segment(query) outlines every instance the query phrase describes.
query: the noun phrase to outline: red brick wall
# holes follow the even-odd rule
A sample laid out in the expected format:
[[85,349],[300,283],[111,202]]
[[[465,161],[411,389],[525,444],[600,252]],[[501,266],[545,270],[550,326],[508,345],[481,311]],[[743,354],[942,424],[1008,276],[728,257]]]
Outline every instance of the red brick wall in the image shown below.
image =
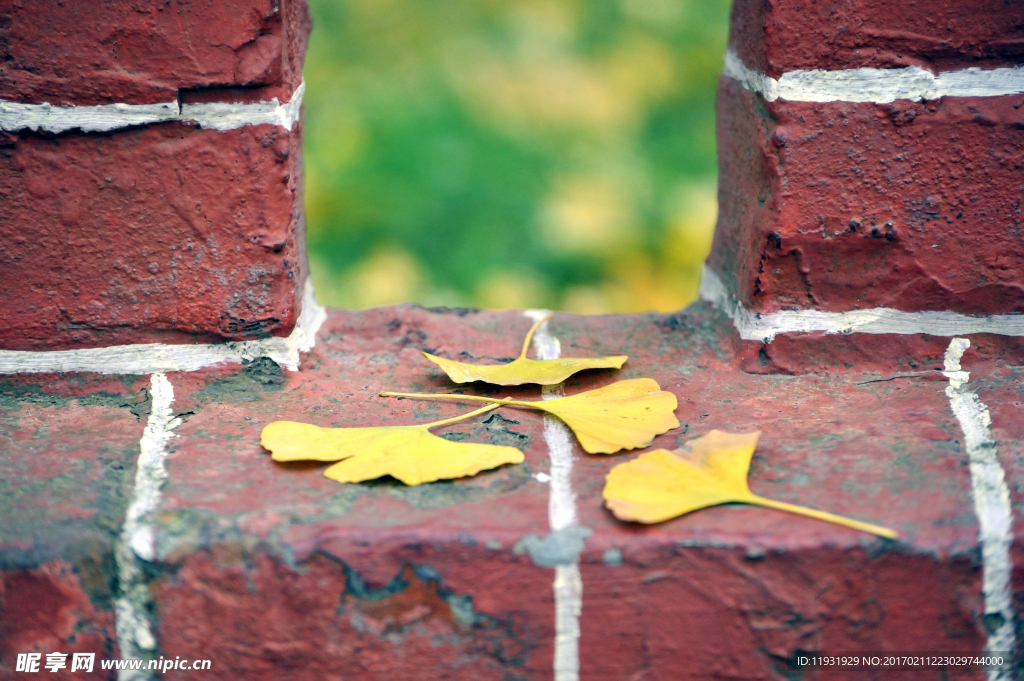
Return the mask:
[[[528,322],[520,313],[399,307],[331,313],[301,371],[282,372],[272,361],[204,368],[225,346],[186,347],[202,361],[136,363],[141,349],[109,351],[118,360],[92,374],[61,364],[66,353],[0,353],[0,372],[65,371],[3,378],[0,395],[0,680],[14,677],[17,654],[84,651],[105,658],[156,656],[213,660],[212,678],[269,678],[780,679],[804,673],[790,664],[801,651],[1003,651],[1013,649],[1024,590],[1020,509],[1024,503],[1024,430],[1021,403],[1020,317],[1018,103],[1011,65],[1022,19],[1010,4],[802,5],[740,2],[720,100],[721,217],[707,282],[722,281],[745,307],[726,316],[702,303],[674,315],[558,316],[542,346],[570,356],[630,355],[622,377],[649,376],[678,397],[681,428],[660,436],[653,446],[673,448],[712,429],[762,433],[749,478],[753,492],[894,527],[896,543],[766,508],[709,508],[652,528],[620,523],[601,504],[605,476],[626,457],[586,456],[538,414],[517,412],[500,433],[482,420],[459,425],[472,442],[514,436],[528,465],[411,489],[386,484],[338,486],[315,465],[273,463],[258,443],[262,425],[282,418],[334,427],[411,422],[445,407],[375,399],[386,388],[449,393],[452,384],[422,362],[421,351],[503,358]],[[222,14],[212,5],[181,3],[133,14],[137,6],[91,3],[95,15],[65,4],[0,7],[4,60],[0,185],[0,349],[48,349],[165,340],[182,343],[290,332],[303,283],[299,134],[290,111],[260,101],[294,102],[306,24],[301,3]],[[913,325],[858,333],[779,331],[766,320],[845,317],[859,306],[892,306],[917,319],[951,311],[945,331],[913,332]],[[552,529],[588,535],[582,550],[555,569],[521,547]],[[794,78],[794,68],[887,67],[876,89]],[[949,340],[988,311],[1004,331]],[[585,372],[563,386],[570,395],[607,384],[609,375]],[[985,68],[945,83],[934,74],[966,64]],[[988,82],[988,92],[964,96],[965,84]],[[25,354],[53,361],[44,368],[19,363]],[[511,394],[532,401],[541,391],[524,385]],[[761,323],[772,343],[746,332]],[[64,110],[39,106],[68,96]]]
[[[172,3],[141,10],[130,2],[80,3],[35,2],[0,6],[0,101],[0,258],[0,350],[50,350],[151,342],[186,343],[287,336],[296,324],[306,277],[301,196],[301,124],[287,120],[268,123],[259,114],[292,100],[297,92],[310,24],[304,1],[255,1],[247,3]],[[237,105],[232,122],[189,119],[190,104]],[[165,113],[144,125],[134,125],[130,115],[165,104]],[[100,125],[60,128],[60,120],[93,115],[105,117]],[[48,132],[33,129],[44,114],[55,121]],[[89,107],[127,103],[118,110]]]
[[[904,311],[950,311],[966,315],[1002,315],[1024,312],[1024,229],[1021,224],[1024,175],[1024,99],[1021,75],[1012,69],[1024,56],[1024,4],[996,2],[883,3],[863,2],[824,6],[812,3],[773,3],[738,0],[733,8],[732,51],[741,67],[725,70],[719,90],[720,219],[709,264],[744,307],[757,313],[807,309],[837,312],[884,307]],[[775,79],[782,88],[776,98],[739,77],[743,68]],[[859,89],[841,80],[847,76],[876,78],[889,83]],[[826,70],[817,86],[799,83],[799,70]],[[843,70],[878,68],[873,74]]]

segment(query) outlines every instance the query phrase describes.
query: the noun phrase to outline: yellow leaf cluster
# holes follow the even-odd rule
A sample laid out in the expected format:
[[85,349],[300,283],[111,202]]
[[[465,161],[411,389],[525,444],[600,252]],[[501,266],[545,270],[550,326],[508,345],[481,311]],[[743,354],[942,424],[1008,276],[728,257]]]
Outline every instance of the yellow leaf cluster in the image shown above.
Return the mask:
[[[310,424],[282,421],[271,423],[263,429],[261,441],[277,461],[313,460],[338,462],[326,469],[326,477],[342,482],[359,482],[389,475],[409,485],[473,475],[481,471],[525,460],[521,451],[511,447],[449,441],[431,434],[428,429],[469,418],[503,406],[535,409],[556,416],[574,432],[584,450],[592,454],[607,454],[649,446],[655,437],[680,425],[674,414],[678,400],[650,378],[622,380],[597,389],[551,400],[529,401],[478,396],[383,392],[381,396],[487,402],[487,406],[459,417],[420,425],[354,428],[323,428]],[[791,512],[890,538],[898,535],[888,528],[758,496],[750,491],[747,478],[760,433],[736,434],[713,430],[675,450],[657,449],[610,469],[602,495],[607,506],[618,519],[643,523],[657,523],[704,508],[727,503],[746,503]],[[525,383],[556,384],[580,370],[591,368],[620,368],[628,357],[616,356],[592,359],[530,360],[526,356],[532,337],[546,318],[531,326],[519,357],[510,364],[494,366],[464,364],[424,353],[425,357],[439,365],[457,384],[479,380],[502,385],[519,385]]]
[[[356,428],[323,428],[310,424],[282,421],[269,424],[262,431],[261,442],[276,461],[314,460],[339,462],[326,469],[325,476],[340,482],[359,482],[389,475],[409,485],[471,475],[503,464],[523,462],[523,454],[515,448],[471,443],[454,443],[430,434],[429,428],[470,417],[504,405],[541,410],[558,417],[573,430],[585,451],[599,455],[649,446],[655,436],[680,425],[673,412],[677,406],[676,396],[662,390],[654,380],[643,378],[616,382],[607,386],[568,397],[536,402],[462,395],[433,395],[398,393],[380,393],[384,396],[432,398],[490,402],[489,406],[458,418],[421,425]],[[620,368],[627,359],[625,355],[588,359],[533,360],[526,357],[533,335],[550,315],[530,326],[518,358],[509,364],[494,366],[464,364],[424,353],[425,357],[441,366],[455,382],[485,381],[502,385],[557,384],[578,371],[593,368]]]

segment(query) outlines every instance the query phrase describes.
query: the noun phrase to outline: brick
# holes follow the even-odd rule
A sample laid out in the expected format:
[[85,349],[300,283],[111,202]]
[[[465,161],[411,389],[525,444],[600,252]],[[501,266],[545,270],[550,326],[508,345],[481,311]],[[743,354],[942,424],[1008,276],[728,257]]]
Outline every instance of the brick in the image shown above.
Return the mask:
[[149,342],[186,343],[289,335],[297,319],[305,270],[299,185],[301,131],[260,124],[226,132],[202,130],[185,123],[169,123],[97,135],[70,133],[54,137],[22,133],[0,151],[0,262],[5,275],[0,286],[0,349],[47,350]]
[[728,282],[738,299],[757,313],[809,308],[836,312],[885,306],[905,311],[948,310],[970,315],[1009,314],[1024,310],[1024,250],[1020,217],[1021,165],[1024,160],[1024,97],[950,98],[924,103],[901,101],[890,104],[767,102],[723,77],[719,96],[720,219],[709,264]]
[[[778,373],[783,374],[826,373],[844,372],[853,369],[871,374],[922,373],[933,372],[932,380],[943,381],[944,355],[951,338],[924,334],[886,334],[805,332],[780,334],[770,342],[736,340],[737,357],[744,372],[758,374]],[[971,336],[972,353],[987,360],[1001,360],[1014,365],[1024,365],[1024,345],[1018,337],[993,334],[975,334]]]
[[94,3],[61,2],[54,0],[31,0],[4,4],[0,9],[0,99],[19,102],[75,105],[172,102],[182,90],[213,87],[268,87],[284,102],[299,84],[310,25],[307,6],[304,0],[249,0],[243,3],[175,2],[142,6],[129,0]]
[[[163,579],[157,587],[160,612],[164,612],[160,634],[162,654],[213,660],[221,678],[277,679],[284,673],[294,679],[350,678],[544,678],[550,655],[553,607],[547,570],[521,565],[516,573],[532,573],[532,579],[511,574],[508,560],[486,560],[484,547],[462,547],[462,580],[450,554],[439,561],[437,555],[460,549],[441,538],[436,548],[401,552],[411,561],[382,584],[370,589],[345,563],[319,551],[294,567],[261,553],[252,554],[222,546],[187,558],[174,578]],[[500,607],[504,620],[477,612],[478,603],[450,590],[453,581],[469,581],[498,592],[488,599],[492,612]],[[546,616],[538,618],[526,605],[515,601],[525,593],[542,595],[530,603],[547,609]],[[443,578],[426,566],[442,562],[447,571]],[[186,672],[169,672],[167,678],[190,678]],[[180,618],[187,610],[194,614],[185,621]]]
[[39,670],[45,673],[46,653],[55,652],[67,654],[67,667],[50,678],[67,679],[79,678],[102,679],[106,676],[96,663],[91,674],[82,671],[70,672],[72,655],[76,653],[94,653],[98,659],[114,656],[117,650],[113,613],[110,608],[99,611],[89,599],[71,565],[62,561],[53,561],[37,568],[0,572],[0,679],[24,678],[23,674],[15,672],[18,653],[42,653]]
[[[43,376],[4,377],[0,382],[0,525],[0,679],[22,678],[13,671],[18,652],[94,652],[99,657],[113,657],[117,650],[113,606],[116,584],[112,545],[124,520],[124,510],[133,485],[136,456],[148,409],[147,380],[129,376]],[[98,670],[92,675],[68,672],[55,678],[106,678]]]
[[730,43],[747,65],[777,79],[787,71],[817,69],[895,68],[913,66],[939,71],[972,67],[989,68],[1016,66],[1024,52],[1024,39],[1019,32],[1024,19],[1024,4],[998,0],[946,0],[893,3],[882,0],[862,0],[845,3],[789,2],[767,2],[763,0],[736,0],[732,8]]
[[[832,649],[910,651],[933,641],[941,648],[961,646],[966,650],[984,649],[985,641],[975,622],[979,585],[966,577],[973,569],[970,555],[941,560],[926,556],[874,555],[864,548],[817,552],[772,550],[763,554],[743,548],[674,547],[664,546],[630,554],[621,566],[609,567],[594,559],[582,567],[585,590],[580,649],[582,679],[619,679],[647,671],[646,678],[695,680],[711,678],[784,679],[797,650]],[[941,601],[930,601],[936,592],[945,592]],[[865,678],[902,678],[892,675]],[[979,678],[965,674],[953,678]],[[831,572],[835,580],[822,579]]]
[[118,531],[123,521],[123,508],[133,483],[134,461],[149,409],[148,380],[143,377],[81,375],[69,376],[50,375],[0,377],[0,450],[3,454],[4,469],[0,481],[0,545],[5,567],[34,567],[78,553],[94,553],[93,544],[109,543],[110,533]]
[[[341,486],[322,477],[322,464],[274,464],[258,444],[259,431],[269,420],[292,419],[333,426],[402,423],[456,415],[472,405],[376,398],[383,389],[450,392],[454,387],[418,355],[422,350],[492,362],[513,356],[527,321],[517,313],[432,311],[404,306],[331,314],[300,373],[277,373],[267,364],[168,375],[175,388],[174,412],[190,412],[178,430],[166,463],[169,476],[156,515],[157,556],[153,581],[162,655],[215,659],[230,678],[269,678],[280,667],[296,678],[357,675],[363,678],[550,678],[552,628],[551,572],[513,549],[524,535],[546,533],[548,487],[530,476],[548,469],[542,417],[530,411],[502,409],[502,421],[479,418],[449,428],[482,443],[511,437],[524,450],[527,462],[467,479],[409,488],[387,481]],[[619,523],[602,506],[600,495],[608,469],[633,455],[590,456],[577,449],[573,480],[581,523],[595,530],[581,556],[584,592],[580,647],[583,679],[619,679],[641,674],[650,679],[782,678],[796,650],[980,650],[985,646],[977,536],[966,454],[942,382],[918,375],[895,380],[857,368],[830,375],[779,376],[744,373],[729,321],[703,304],[675,315],[637,315],[590,318],[558,315],[552,328],[566,355],[630,354],[624,370],[577,375],[566,384],[570,394],[616,379],[649,375],[678,396],[681,429],[659,437],[654,445],[671,447],[714,428],[763,434],[751,471],[751,486],[759,494],[892,526],[903,535],[897,544],[796,516],[750,507],[715,507],[650,528]],[[964,367],[989,381],[994,418],[1004,418],[1021,371],[970,353]],[[537,387],[495,388],[474,385],[472,392],[537,399]],[[1021,451],[1021,435],[1015,425],[999,433],[1001,452]],[[1004,459],[1011,481],[1024,472],[1021,459]]]

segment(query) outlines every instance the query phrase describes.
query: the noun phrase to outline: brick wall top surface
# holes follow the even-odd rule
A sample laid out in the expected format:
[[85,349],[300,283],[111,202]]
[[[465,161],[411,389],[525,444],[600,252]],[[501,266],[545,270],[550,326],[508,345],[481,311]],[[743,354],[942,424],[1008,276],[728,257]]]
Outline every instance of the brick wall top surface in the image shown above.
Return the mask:
[[[547,451],[539,413],[506,408],[445,430],[467,432],[473,441],[516,442],[526,453],[526,467],[508,467],[465,480],[416,486],[341,485],[322,477],[322,465],[274,464],[258,444],[260,428],[269,420],[294,420],[329,426],[399,425],[446,418],[474,408],[472,404],[375,397],[383,390],[483,394],[538,399],[537,387],[456,386],[419,355],[422,351],[487,363],[513,357],[530,320],[514,312],[474,312],[461,316],[404,306],[359,312],[333,312],[319,334],[320,340],[299,371],[264,385],[237,372],[172,374],[176,410],[195,412],[179,430],[175,453],[168,458],[169,481],[164,490],[163,510],[274,521],[275,532],[302,556],[336,533],[360,535],[387,528],[402,532],[417,527],[432,535],[473,531],[505,542],[546,525],[548,488],[528,475],[547,468]],[[565,382],[567,395],[626,378],[651,377],[678,397],[681,428],[658,437],[652,447],[673,447],[714,427],[735,432],[763,431],[760,457],[755,457],[755,475],[765,495],[790,500],[892,524],[918,546],[958,551],[974,542],[973,528],[920,522],[933,513],[960,513],[969,501],[969,480],[955,474],[957,427],[941,382],[919,379],[902,384],[862,383],[861,367],[842,376],[758,377],[737,374],[730,322],[702,304],[677,315],[639,315],[590,318],[558,315],[552,328],[566,356],[630,355],[623,370],[583,372]],[[792,517],[749,511],[711,511],[660,526],[657,532],[618,522],[601,506],[600,491],[608,469],[632,455],[594,456],[579,451],[574,477],[581,523],[598,530],[596,542],[669,535],[675,538],[740,543],[752,532],[782,546],[798,547],[827,539],[857,545],[862,535]],[[931,482],[899,473],[888,454],[896,437],[935,465]],[[299,525],[282,521],[298,506],[311,511]],[[895,400],[891,410],[881,414],[870,411],[879,400]],[[171,537],[164,551],[176,551]],[[858,460],[856,475],[846,467]],[[941,488],[943,501],[931,495]]]
[[[472,440],[520,446],[527,462],[465,479],[410,488],[387,481],[343,486],[322,477],[323,464],[275,464],[257,442],[264,423],[285,418],[329,426],[395,425],[462,414],[471,405],[377,398],[379,390],[455,391],[420,351],[490,363],[513,356],[529,320],[516,312],[434,311],[404,307],[332,313],[299,373],[282,373],[268,362],[167,375],[174,390],[173,413],[185,415],[170,443],[160,507],[144,521],[155,527],[156,567],[151,576],[161,655],[212,658],[245,678],[268,678],[301,659],[295,678],[319,678],[327,669],[377,678],[467,673],[549,678],[553,627],[550,572],[513,548],[525,534],[546,535],[549,488],[531,475],[549,469],[541,415],[509,408],[439,430]],[[751,468],[751,488],[765,496],[885,524],[902,533],[898,543],[885,543],[854,531],[765,509],[720,506],[649,528],[617,522],[601,505],[605,473],[633,453],[594,457],[576,449],[573,479],[580,522],[594,530],[581,555],[585,597],[581,626],[582,678],[626,678],[645,669],[669,678],[706,678],[727,659],[729,675],[765,679],[796,648],[896,650],[979,650],[984,646],[975,518],[967,456],[936,359],[895,380],[909,366],[835,367],[816,376],[761,376],[743,372],[730,322],[704,304],[678,314],[556,318],[551,328],[566,355],[630,354],[623,371],[583,373],[565,384],[569,394],[627,377],[650,376],[678,397],[681,428],[656,438],[655,445],[671,448],[712,428],[763,434]],[[110,378],[27,377],[1,407],[10,432],[35,432],[43,449],[94,429],[88,386]],[[1014,506],[1024,501],[1024,420],[1018,419],[1020,370],[970,353],[963,360],[990,411]],[[26,524],[40,529],[25,537],[0,534],[0,560],[23,554],[25,542],[57,542],[45,530],[76,511],[64,505],[42,514],[21,496]],[[61,421],[39,431],[35,404],[19,394],[72,394]],[[474,385],[457,387],[467,392],[538,399],[537,387],[497,389]],[[1,480],[25,462],[21,455],[0,457]],[[678,637],[709,642],[701,650],[680,656]],[[37,495],[60,494],[55,477],[40,476]],[[133,394],[126,381],[119,378],[116,393]],[[80,465],[74,459],[55,462],[59,470]],[[85,438],[83,446],[103,451],[101,443]],[[1024,534],[1016,521],[1017,546]]]
[[28,377],[4,376],[0,378],[0,449],[3,453],[4,474],[0,481],[0,542],[5,548],[6,567],[35,567],[50,560],[94,552],[96,543],[110,551],[114,530],[122,524],[124,511],[134,480],[135,461],[148,410],[147,378],[143,377],[105,376],[68,376],[41,383]]
[[777,79],[786,71],[813,69],[889,68],[916,65],[937,70],[959,69],[974,66],[987,68],[1016,65],[1024,58],[1024,4],[999,0],[956,0],[896,2],[885,0],[857,0],[853,2],[775,2],[764,0],[737,0],[733,6],[730,43],[748,66]]
[[242,3],[196,2],[141,3],[134,0],[114,0],[106,2],[61,2],[57,0],[27,0],[0,4],[0,100],[61,105],[84,105],[118,103],[142,104],[174,101],[182,89],[238,86],[275,88],[267,94],[286,102],[299,83],[310,23],[304,0],[248,0]]

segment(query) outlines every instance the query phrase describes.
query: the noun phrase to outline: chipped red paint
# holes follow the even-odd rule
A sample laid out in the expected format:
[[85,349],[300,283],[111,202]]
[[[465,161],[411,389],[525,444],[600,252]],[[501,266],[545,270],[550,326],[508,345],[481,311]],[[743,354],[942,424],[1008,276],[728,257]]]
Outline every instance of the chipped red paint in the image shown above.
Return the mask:
[[24,674],[14,672],[18,653],[42,653],[40,671],[52,679],[104,679],[110,672],[101,672],[97,663],[92,674],[70,671],[71,664],[55,675],[42,668],[46,660],[45,653],[58,652],[70,654],[78,652],[95,653],[100,660],[118,656],[113,612],[98,610],[82,587],[73,567],[64,561],[54,560],[34,569],[0,571],[0,679],[27,678]]
[[939,71],[975,67],[988,68],[1017,66],[1023,47],[1019,28],[1024,22],[1024,4],[999,0],[933,0],[929,2],[892,3],[885,0],[861,0],[847,3],[767,2],[760,0],[735,0],[732,11],[730,43],[747,65],[776,78],[789,71],[817,69],[894,68],[918,66]]
[[[647,672],[642,678],[696,681],[709,678],[784,679],[796,651],[837,650],[852,652],[915,650],[939,631],[940,647],[982,650],[986,641],[975,620],[981,608],[980,584],[967,577],[974,571],[973,556],[963,555],[943,561],[925,555],[872,555],[862,548],[789,552],[776,549],[675,547],[664,541],[661,546],[627,551],[622,565],[606,566],[597,555],[581,566],[585,590],[580,654],[582,679],[624,679]],[[944,593],[940,601],[930,599],[935,593]],[[985,678],[982,673],[958,678]]]
[[1020,165],[1024,156],[1024,96],[981,98],[948,98],[922,104],[905,101],[886,104],[767,102],[723,76],[719,95],[720,217],[709,265],[729,283],[738,299],[756,313],[809,308],[834,312],[881,307],[906,311],[947,310],[969,315],[1012,314],[1024,310],[1024,233],[1020,218]]
[[0,99],[17,102],[68,105],[167,103],[178,98],[180,89],[267,86],[261,94],[287,101],[300,82],[310,23],[305,0],[251,0],[241,3],[159,3],[144,7],[122,0],[99,3],[49,2],[7,3],[0,7],[0,40],[6,59],[0,62]]
[[[188,557],[176,574],[157,583],[158,607],[162,613],[161,654],[213,660],[220,678],[279,679],[283,673],[294,679],[351,678],[502,678],[503,672],[516,671],[523,678],[543,676],[550,651],[552,607],[547,570],[509,563],[508,559],[486,560],[485,549],[446,545],[404,552],[413,560],[441,563],[450,570],[439,578],[418,575],[409,562],[378,584],[365,584],[362,576],[331,556],[319,552],[293,568],[263,553],[243,555],[236,545],[215,545],[214,550]],[[472,581],[472,602],[457,591],[460,561],[463,577]],[[502,618],[481,614],[481,600]],[[170,672],[166,678],[191,678],[184,672]],[[476,554],[458,557],[451,553]]]
[[0,193],[8,198],[0,204],[0,265],[5,275],[0,285],[0,349],[49,350],[149,342],[183,343],[289,335],[298,316],[305,272],[299,187],[301,134],[298,127],[291,133],[271,125],[249,126],[226,132],[201,130],[185,123],[170,123],[100,135],[70,133],[51,138],[24,132],[0,152]]

